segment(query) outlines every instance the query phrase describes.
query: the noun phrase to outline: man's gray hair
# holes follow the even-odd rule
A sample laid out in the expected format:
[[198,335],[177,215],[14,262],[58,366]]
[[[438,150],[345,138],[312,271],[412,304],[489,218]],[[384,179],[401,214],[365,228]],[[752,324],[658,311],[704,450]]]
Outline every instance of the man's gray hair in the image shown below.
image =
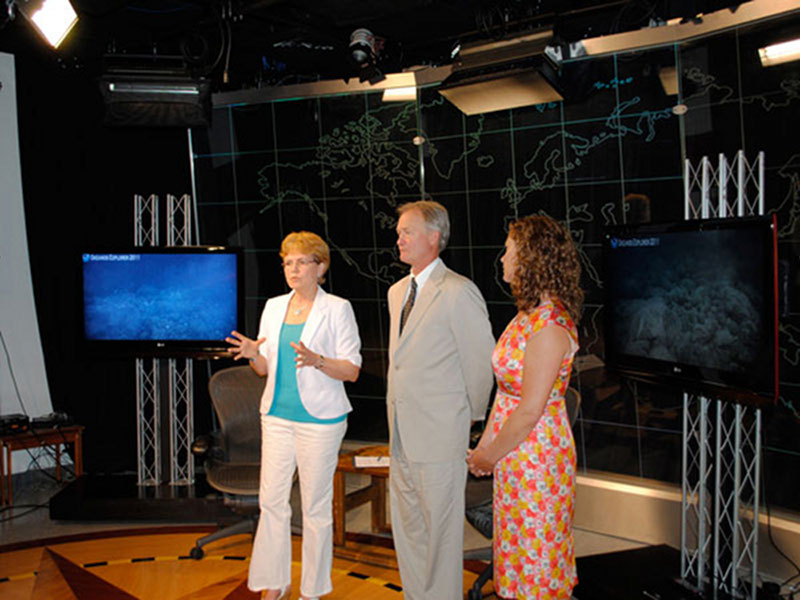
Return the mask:
[[438,249],[440,253],[446,248],[450,235],[450,223],[447,209],[441,204],[435,201],[427,200],[421,200],[403,204],[397,208],[399,216],[409,211],[414,210],[419,211],[428,227],[440,233]]

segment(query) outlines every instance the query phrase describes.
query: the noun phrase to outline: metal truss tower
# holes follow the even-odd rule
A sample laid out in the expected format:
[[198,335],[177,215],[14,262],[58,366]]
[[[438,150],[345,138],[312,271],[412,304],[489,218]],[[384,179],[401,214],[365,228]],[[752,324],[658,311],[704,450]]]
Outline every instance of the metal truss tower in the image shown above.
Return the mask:
[[[712,598],[757,598],[757,573],[761,438],[761,409],[690,394],[684,394],[683,409],[682,503],[681,536],[681,577],[684,585],[700,593],[710,592]],[[764,153],[760,152],[753,162],[749,163],[741,150],[731,162],[721,153],[716,167],[704,156],[696,168],[686,159],[684,176],[685,220],[763,215],[764,209]]]
[[[136,358],[137,444],[137,459],[138,485],[143,486],[157,486],[163,482],[162,464],[161,381],[161,359],[154,358],[148,359]],[[169,358],[167,362],[168,369],[169,423],[169,484],[174,485],[192,485],[195,476],[191,445],[194,438],[193,391],[193,363],[191,358],[179,359]],[[157,195],[144,196],[134,195],[134,240],[136,246],[159,246],[159,199]],[[179,198],[167,195],[167,246],[191,245],[191,196],[185,194]]]

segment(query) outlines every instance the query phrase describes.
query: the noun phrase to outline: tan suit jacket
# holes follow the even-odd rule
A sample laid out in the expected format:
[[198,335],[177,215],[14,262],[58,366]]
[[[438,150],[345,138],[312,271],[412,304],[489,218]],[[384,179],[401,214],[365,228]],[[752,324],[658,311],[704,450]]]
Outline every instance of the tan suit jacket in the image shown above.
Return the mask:
[[389,288],[388,301],[390,314],[389,365],[387,380],[387,403],[390,437],[398,432],[404,452],[409,460],[416,462],[436,462],[465,458],[471,421],[484,419],[493,383],[491,356],[495,344],[484,299],[475,283],[439,263],[434,269],[418,296],[402,334],[399,336],[399,319],[410,276],[404,278]]

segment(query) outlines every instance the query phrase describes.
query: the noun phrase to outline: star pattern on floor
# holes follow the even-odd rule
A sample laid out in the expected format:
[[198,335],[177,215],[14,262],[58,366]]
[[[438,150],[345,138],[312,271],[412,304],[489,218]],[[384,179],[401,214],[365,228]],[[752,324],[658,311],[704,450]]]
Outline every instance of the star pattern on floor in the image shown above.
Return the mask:
[[[39,565],[31,598],[46,598],[50,600],[138,600],[137,597],[91,572],[87,567],[75,563],[50,548],[44,548]],[[247,570],[243,570],[240,574],[220,580],[182,596],[179,600],[257,600],[260,595],[247,589]]]

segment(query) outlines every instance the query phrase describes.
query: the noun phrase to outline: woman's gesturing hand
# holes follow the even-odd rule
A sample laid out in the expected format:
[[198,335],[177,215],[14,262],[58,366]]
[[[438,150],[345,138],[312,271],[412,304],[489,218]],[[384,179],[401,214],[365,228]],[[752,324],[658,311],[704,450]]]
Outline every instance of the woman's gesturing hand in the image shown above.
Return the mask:
[[319,354],[312,352],[302,341],[297,343],[291,342],[290,343],[295,352],[295,362],[297,367],[320,367],[323,360]]
[[233,356],[234,360],[244,359],[253,360],[259,356],[258,347],[267,339],[262,337],[257,340],[253,340],[234,330],[231,332],[231,336],[225,338],[225,341],[231,346],[229,350]]

